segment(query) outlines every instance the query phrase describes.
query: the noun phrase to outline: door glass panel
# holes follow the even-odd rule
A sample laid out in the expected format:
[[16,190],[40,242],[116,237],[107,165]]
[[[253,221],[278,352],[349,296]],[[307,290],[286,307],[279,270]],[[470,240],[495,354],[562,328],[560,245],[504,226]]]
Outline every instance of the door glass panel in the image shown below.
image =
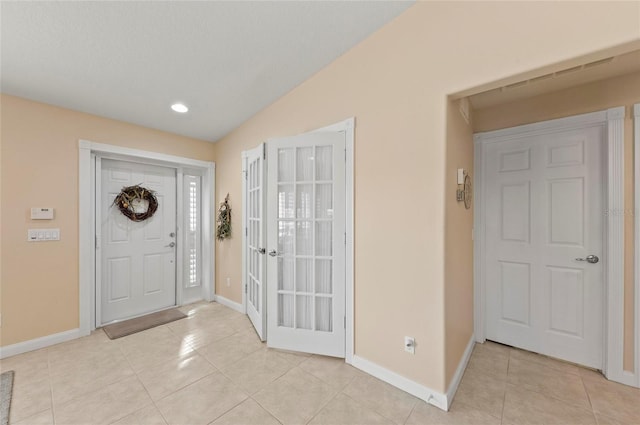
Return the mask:
[[316,223],[316,241],[315,245],[316,249],[316,255],[321,256],[332,256],[332,222],[328,221],[321,221]]
[[293,295],[285,294],[278,294],[278,325],[286,327],[294,327],[294,300]]
[[326,259],[316,259],[315,280],[315,292],[318,294],[332,294],[332,260]]
[[279,221],[278,224],[279,228],[278,243],[278,253],[281,255],[293,255],[294,251],[294,222]]
[[278,187],[278,218],[294,218],[294,188],[293,184],[279,184]]
[[297,218],[311,219],[313,213],[312,209],[313,201],[312,203],[313,193],[313,184],[297,184],[297,200],[296,204]]
[[296,222],[296,255],[313,255],[312,222],[308,221]]
[[283,148],[278,150],[278,182],[290,182],[294,181],[294,160],[295,152],[293,148]]
[[313,264],[313,260],[309,259],[296,259],[296,292],[313,292],[313,273],[312,268]]
[[316,164],[316,181],[328,181],[332,180],[333,176],[333,163],[332,159],[333,153],[333,146],[317,146],[316,149],[315,166]]
[[313,303],[313,296],[296,295],[296,328],[303,329],[313,329],[312,313]]
[[316,324],[316,330],[320,331],[331,332],[332,330],[332,297],[316,297],[316,310],[315,314]]
[[316,184],[316,218],[333,218],[333,213],[332,184],[328,183],[326,184]]
[[312,181],[313,179],[314,162],[313,151],[313,147],[306,147],[302,148],[297,148],[297,157],[296,161],[297,165],[296,180],[299,181]]
[[278,289],[280,290],[293,291],[294,287],[294,262],[293,258],[278,257]]

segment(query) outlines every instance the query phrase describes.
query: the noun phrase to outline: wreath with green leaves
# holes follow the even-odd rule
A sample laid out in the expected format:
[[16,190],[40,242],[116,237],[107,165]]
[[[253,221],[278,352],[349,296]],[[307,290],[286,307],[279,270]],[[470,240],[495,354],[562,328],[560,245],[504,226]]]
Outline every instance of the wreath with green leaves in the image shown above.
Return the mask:
[[[149,219],[154,215],[158,208],[158,201],[155,195],[155,192],[139,185],[124,187],[114,200],[113,205],[118,207],[121,213],[132,221],[139,222]],[[136,212],[136,207],[142,202],[147,203],[147,209],[143,212]]]

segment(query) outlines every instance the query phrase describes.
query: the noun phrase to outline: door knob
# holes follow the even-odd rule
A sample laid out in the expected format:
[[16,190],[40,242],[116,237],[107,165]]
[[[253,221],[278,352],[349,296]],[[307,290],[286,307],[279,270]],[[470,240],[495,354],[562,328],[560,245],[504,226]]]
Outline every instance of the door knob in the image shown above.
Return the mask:
[[172,232],[168,235],[171,237],[175,237],[176,234],[174,233],[176,232]]
[[583,258],[575,258],[576,261],[585,261],[589,263],[594,264],[599,262],[599,257],[598,257],[595,255],[588,255],[587,257]]
[[276,250],[271,250],[270,252],[269,250],[269,255],[273,257],[276,257],[278,255]]
[[263,254],[267,253],[266,252],[266,248],[258,248],[258,253]]
[[171,247],[171,248],[175,247],[176,243],[175,242],[171,242],[171,243],[165,246],[166,247]]

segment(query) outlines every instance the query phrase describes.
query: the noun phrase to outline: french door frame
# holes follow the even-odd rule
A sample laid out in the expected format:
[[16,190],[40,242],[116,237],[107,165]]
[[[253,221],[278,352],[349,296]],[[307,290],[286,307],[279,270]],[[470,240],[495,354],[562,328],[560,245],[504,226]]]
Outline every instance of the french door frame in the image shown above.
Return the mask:
[[212,205],[215,193],[215,163],[140,150],[80,140],[79,145],[79,274],[80,289],[79,293],[80,331],[81,335],[87,335],[96,328],[98,313],[96,286],[99,282],[96,272],[99,268],[97,257],[95,224],[98,213],[96,209],[96,190],[99,186],[97,175],[99,171],[95,158],[112,159],[159,166],[176,169],[177,248],[176,253],[176,305],[182,305],[183,268],[186,252],[183,240],[183,226],[185,201],[183,186],[184,170],[201,173],[202,247],[202,259],[208,259],[202,262],[202,278],[203,298],[208,301],[213,301],[215,282],[215,244],[213,238],[214,221]]
[[625,107],[618,107],[601,111],[488,132],[474,134],[474,166],[476,177],[474,192],[475,205],[474,214],[474,334],[477,342],[485,342],[486,324],[485,241],[486,195],[484,161],[484,150],[487,145],[520,136],[532,136],[579,128],[601,126],[604,131],[604,155],[603,192],[605,198],[606,212],[604,220],[603,258],[605,262],[604,289],[603,346],[603,357],[602,372],[609,380],[636,386],[636,375],[623,370],[624,326],[623,308],[624,304],[624,128]]
[[[337,123],[311,131],[309,133],[324,132],[344,132],[346,152],[345,163],[345,224],[346,236],[345,261],[345,362],[351,365],[354,353],[354,152],[355,130],[355,118],[353,117]],[[247,308],[247,302],[244,287],[246,283],[245,268],[246,243],[244,235],[246,231],[243,228],[243,241],[242,248],[243,256],[242,309],[246,314]],[[243,227],[246,227],[245,217],[247,216],[246,206],[243,202]],[[243,199],[245,199],[245,185],[243,177]],[[270,314],[267,306],[267,315]],[[265,161],[266,167],[270,166]]]

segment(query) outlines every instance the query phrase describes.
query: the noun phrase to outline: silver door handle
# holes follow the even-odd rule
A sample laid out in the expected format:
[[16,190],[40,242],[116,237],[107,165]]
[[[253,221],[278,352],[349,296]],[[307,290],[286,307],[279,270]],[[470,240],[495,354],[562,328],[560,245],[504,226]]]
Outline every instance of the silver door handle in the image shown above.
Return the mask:
[[271,250],[270,252],[269,250],[269,255],[273,257],[276,257],[278,254],[276,250]]
[[598,257],[595,255],[588,255],[587,257],[583,258],[575,258],[576,261],[585,261],[589,263],[594,264],[599,262],[599,257]]
[[171,242],[171,243],[165,246],[166,247],[170,247],[172,248],[176,246],[176,243],[175,242]]
[[266,252],[266,248],[258,248],[258,253],[263,254],[267,253]]

